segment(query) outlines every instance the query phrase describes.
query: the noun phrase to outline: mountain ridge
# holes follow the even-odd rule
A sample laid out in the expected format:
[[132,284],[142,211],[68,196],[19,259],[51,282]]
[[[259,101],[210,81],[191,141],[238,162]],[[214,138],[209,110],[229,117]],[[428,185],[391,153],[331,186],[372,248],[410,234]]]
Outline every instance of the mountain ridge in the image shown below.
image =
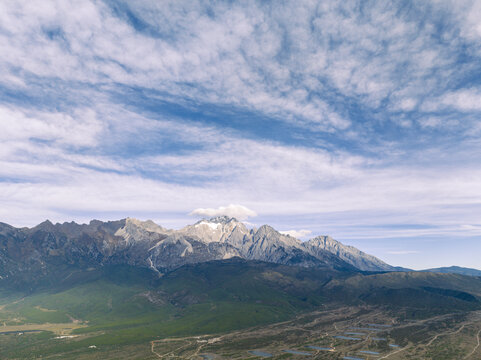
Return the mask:
[[91,220],[88,224],[78,224],[74,222],[54,223],[47,220],[31,228],[17,228],[0,222],[0,276],[8,278],[19,272],[42,274],[50,272],[56,266],[101,266],[111,264],[123,264],[149,268],[159,273],[164,273],[188,264],[200,263],[213,260],[222,260],[237,257],[247,260],[254,260],[286,265],[291,265],[349,271],[393,271],[397,269],[353,247],[347,246],[329,237],[318,237],[305,242],[291,236],[285,235],[268,225],[250,229],[243,223],[233,218],[222,216],[209,219],[203,219],[177,230],[167,229],[150,220],[144,221],[132,218],[110,221]]
[[464,275],[481,277],[481,270],[472,268],[461,267],[457,266],[450,266],[448,267],[443,267],[435,268],[420,270],[420,272],[430,272],[434,273],[453,274],[457,274]]

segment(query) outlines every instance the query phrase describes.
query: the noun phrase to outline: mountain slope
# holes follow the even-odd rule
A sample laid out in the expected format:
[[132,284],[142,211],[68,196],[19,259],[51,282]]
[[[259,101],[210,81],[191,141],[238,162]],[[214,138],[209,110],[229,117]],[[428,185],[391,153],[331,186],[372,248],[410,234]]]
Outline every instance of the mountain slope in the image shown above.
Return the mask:
[[0,358],[34,358],[51,353],[57,353],[57,358],[67,358],[61,353],[69,352],[74,359],[77,351],[87,351],[89,345],[114,346],[147,342],[159,338],[217,333],[286,320],[307,311],[325,310],[346,306],[381,306],[396,313],[406,311],[417,316],[422,316],[480,309],[481,279],[454,274],[410,273],[394,272],[378,274],[353,273],[322,269],[298,267],[233,258],[183,266],[159,278],[154,271],[123,265],[107,265],[85,270],[55,274],[57,282],[48,288],[31,293],[23,290],[5,295],[4,281],[0,281],[0,296],[1,314],[4,321],[20,324],[58,323],[65,327],[72,317],[84,325],[73,333],[81,337],[65,343],[54,340],[52,336],[40,346],[28,343],[8,349],[0,348]]
[[422,270],[422,272],[442,273],[449,274],[459,274],[464,275],[481,277],[481,270],[469,268],[460,267],[456,266],[452,266],[450,267],[444,267]]
[[344,261],[363,271],[395,271],[396,268],[371,255],[365,253],[354,247],[344,245],[328,236],[319,236],[304,243],[303,246],[312,253],[316,254],[322,250],[327,251],[335,255]]

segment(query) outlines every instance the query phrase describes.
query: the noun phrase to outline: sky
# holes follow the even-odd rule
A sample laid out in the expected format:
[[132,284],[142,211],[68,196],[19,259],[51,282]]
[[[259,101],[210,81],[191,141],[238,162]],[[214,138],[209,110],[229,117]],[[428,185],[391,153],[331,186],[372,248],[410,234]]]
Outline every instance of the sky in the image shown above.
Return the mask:
[[392,1],[186,1],[48,1],[0,1],[0,221],[17,226],[33,226],[48,218],[53,222],[121,219],[127,217],[151,219],[164,226],[178,228],[206,216],[233,215],[255,227],[266,223],[303,239],[328,234],[346,244],[353,245],[389,263],[416,269],[454,265],[481,268],[481,2],[460,0]]

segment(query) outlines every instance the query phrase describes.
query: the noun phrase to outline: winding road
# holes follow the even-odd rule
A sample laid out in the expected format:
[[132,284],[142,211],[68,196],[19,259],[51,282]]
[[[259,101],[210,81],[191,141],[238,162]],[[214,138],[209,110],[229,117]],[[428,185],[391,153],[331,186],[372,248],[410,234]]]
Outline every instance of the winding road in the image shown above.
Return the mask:
[[463,359],[466,359],[470,357],[476,352],[480,345],[480,338],[481,330],[479,330],[477,334],[477,344],[471,352],[472,353],[470,353]]

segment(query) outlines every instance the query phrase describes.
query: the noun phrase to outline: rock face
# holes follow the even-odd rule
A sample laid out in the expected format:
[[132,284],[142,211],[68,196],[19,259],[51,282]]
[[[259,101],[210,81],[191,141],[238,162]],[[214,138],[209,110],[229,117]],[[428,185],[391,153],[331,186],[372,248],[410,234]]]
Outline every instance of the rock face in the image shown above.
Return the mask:
[[365,253],[354,247],[344,245],[328,236],[319,236],[304,243],[303,244],[308,251],[315,254],[321,249],[329,252],[335,255],[344,261],[363,271],[394,271],[396,268],[371,255]]
[[392,270],[393,268],[374,257],[366,254],[352,247],[346,246],[328,237],[318,237],[304,243],[293,237],[284,235],[267,225],[262,226],[258,229],[248,229],[243,223],[229,217],[217,217],[209,220],[203,220],[178,230],[165,229],[151,221],[141,221],[130,218],[117,221],[103,222],[96,220],[81,225],[74,223],[53,224],[47,220],[33,228],[15,228],[9,225],[0,223],[0,276],[5,279],[19,272],[44,274],[50,272],[56,266],[72,266],[79,267],[100,266],[108,264],[124,264],[147,267],[159,272],[166,272],[183,265],[237,257],[249,260],[259,260],[273,263],[343,270]]

